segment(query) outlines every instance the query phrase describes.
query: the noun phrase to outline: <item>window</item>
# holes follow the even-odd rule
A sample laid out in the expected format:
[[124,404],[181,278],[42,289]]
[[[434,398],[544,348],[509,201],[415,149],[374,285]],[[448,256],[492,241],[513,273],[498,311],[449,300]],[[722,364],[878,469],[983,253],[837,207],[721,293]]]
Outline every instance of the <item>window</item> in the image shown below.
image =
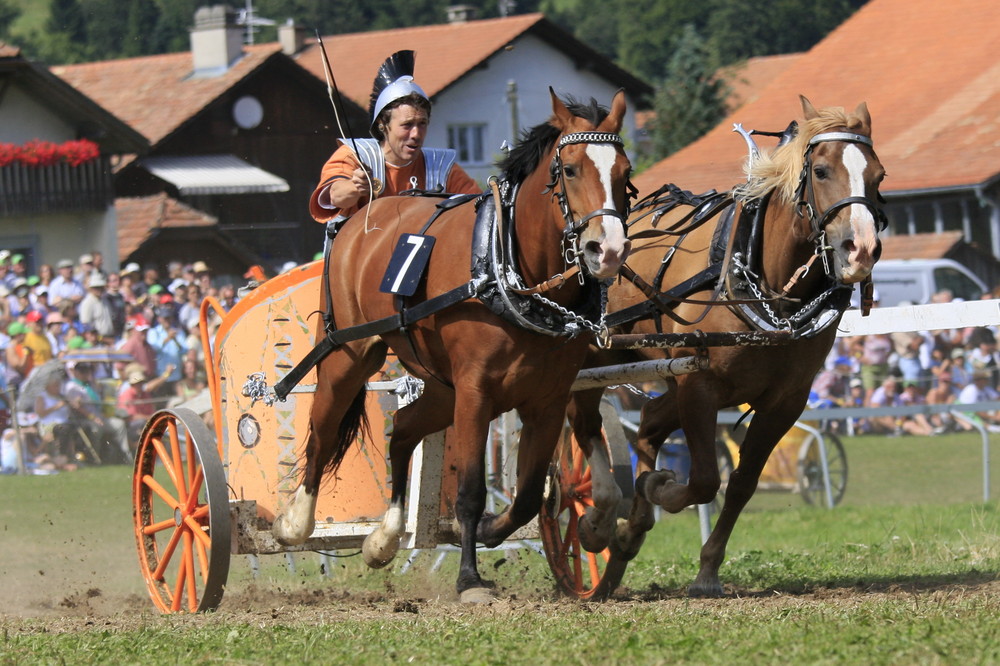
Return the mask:
[[448,140],[449,148],[456,150],[458,162],[465,164],[481,164],[485,162],[484,145],[485,124],[470,124],[468,125],[449,125],[448,130]]

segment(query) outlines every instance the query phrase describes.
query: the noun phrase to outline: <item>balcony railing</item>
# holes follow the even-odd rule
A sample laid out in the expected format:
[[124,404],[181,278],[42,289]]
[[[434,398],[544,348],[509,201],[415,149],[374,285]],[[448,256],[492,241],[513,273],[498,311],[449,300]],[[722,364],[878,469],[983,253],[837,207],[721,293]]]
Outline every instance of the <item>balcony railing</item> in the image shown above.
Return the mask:
[[30,166],[15,162],[0,168],[0,216],[47,213],[103,210],[112,204],[114,195],[113,182],[107,157],[100,158],[75,167],[64,163],[47,166]]

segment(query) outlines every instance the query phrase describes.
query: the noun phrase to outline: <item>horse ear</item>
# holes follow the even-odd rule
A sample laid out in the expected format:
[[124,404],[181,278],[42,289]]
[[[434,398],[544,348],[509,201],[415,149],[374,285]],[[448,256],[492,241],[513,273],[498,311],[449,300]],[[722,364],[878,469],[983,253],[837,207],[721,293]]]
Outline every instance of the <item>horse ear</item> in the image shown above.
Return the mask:
[[803,95],[799,95],[805,119],[808,120],[818,117],[819,113],[808,99]]
[[554,124],[561,130],[565,130],[569,126],[572,121],[572,115],[563,102],[559,98],[550,85],[549,89],[552,102]]
[[869,111],[866,102],[861,102],[855,110],[854,115],[857,116],[862,124],[862,129],[865,130],[864,133],[870,135],[871,131],[871,120]]
[[619,89],[616,93],[612,101],[610,112],[599,128],[603,131],[608,131],[613,133],[617,133],[621,130],[626,110],[626,101],[624,89]]

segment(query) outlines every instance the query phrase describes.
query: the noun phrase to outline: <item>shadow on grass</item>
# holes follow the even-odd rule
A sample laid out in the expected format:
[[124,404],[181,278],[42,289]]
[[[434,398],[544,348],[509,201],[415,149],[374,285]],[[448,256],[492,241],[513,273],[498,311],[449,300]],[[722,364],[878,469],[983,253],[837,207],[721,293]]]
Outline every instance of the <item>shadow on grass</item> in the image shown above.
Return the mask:
[[[724,584],[724,594],[721,598],[763,598],[777,596],[836,596],[847,593],[852,595],[865,594],[910,594],[962,588],[973,590],[982,587],[994,585],[1000,580],[1000,572],[984,571],[970,571],[955,574],[933,575],[847,577],[801,583],[791,582],[760,589],[754,589],[732,584]],[[645,589],[619,588],[614,598],[642,601],[654,601],[667,599],[688,598],[687,587],[667,588],[654,583]]]

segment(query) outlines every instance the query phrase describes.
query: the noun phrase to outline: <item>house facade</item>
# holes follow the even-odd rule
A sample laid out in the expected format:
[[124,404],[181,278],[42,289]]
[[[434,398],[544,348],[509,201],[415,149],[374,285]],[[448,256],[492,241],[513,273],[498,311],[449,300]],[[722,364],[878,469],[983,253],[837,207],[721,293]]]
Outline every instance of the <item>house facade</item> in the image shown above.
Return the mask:
[[28,274],[35,274],[42,263],[54,265],[61,259],[76,259],[84,252],[101,251],[109,267],[116,267],[118,257],[112,167],[121,154],[140,154],[148,150],[148,142],[127,125],[39,65],[26,60],[15,47],[0,43],[0,249],[24,256]]
[[[1000,258],[1000,44],[994,35],[1000,22],[1000,4],[987,0],[957,0],[947,5],[929,0],[871,0],[809,52],[781,61],[764,83],[741,93],[746,102],[705,136],[634,178],[641,191],[650,192],[666,182],[675,182],[688,190],[726,189],[743,179],[742,164],[747,155],[746,145],[732,130],[734,122],[753,129],[779,131],[802,114],[798,96],[804,94],[816,106],[840,106],[851,109],[864,100],[872,116],[874,147],[887,173],[881,188],[889,221],[889,234],[939,233],[960,230],[965,241]],[[770,149],[774,144],[765,138],[760,140],[761,149]]]
[[[496,172],[493,164],[502,154],[502,146],[514,143],[522,131],[545,121],[551,114],[550,86],[559,94],[587,102],[592,97],[607,107],[616,91],[624,88],[629,108],[622,132],[627,142],[634,143],[636,135],[635,110],[646,106],[652,87],[619,67],[537,13],[485,20],[471,20],[464,11],[450,13],[450,22],[436,25],[323,37],[339,88],[343,95],[367,110],[374,72],[391,51],[409,49],[416,53],[415,78],[433,102],[432,118],[425,145],[457,149],[459,164],[481,183]],[[308,40],[295,59],[318,78],[324,78],[322,58],[315,40]],[[367,126],[352,126],[355,136],[367,136]]]

